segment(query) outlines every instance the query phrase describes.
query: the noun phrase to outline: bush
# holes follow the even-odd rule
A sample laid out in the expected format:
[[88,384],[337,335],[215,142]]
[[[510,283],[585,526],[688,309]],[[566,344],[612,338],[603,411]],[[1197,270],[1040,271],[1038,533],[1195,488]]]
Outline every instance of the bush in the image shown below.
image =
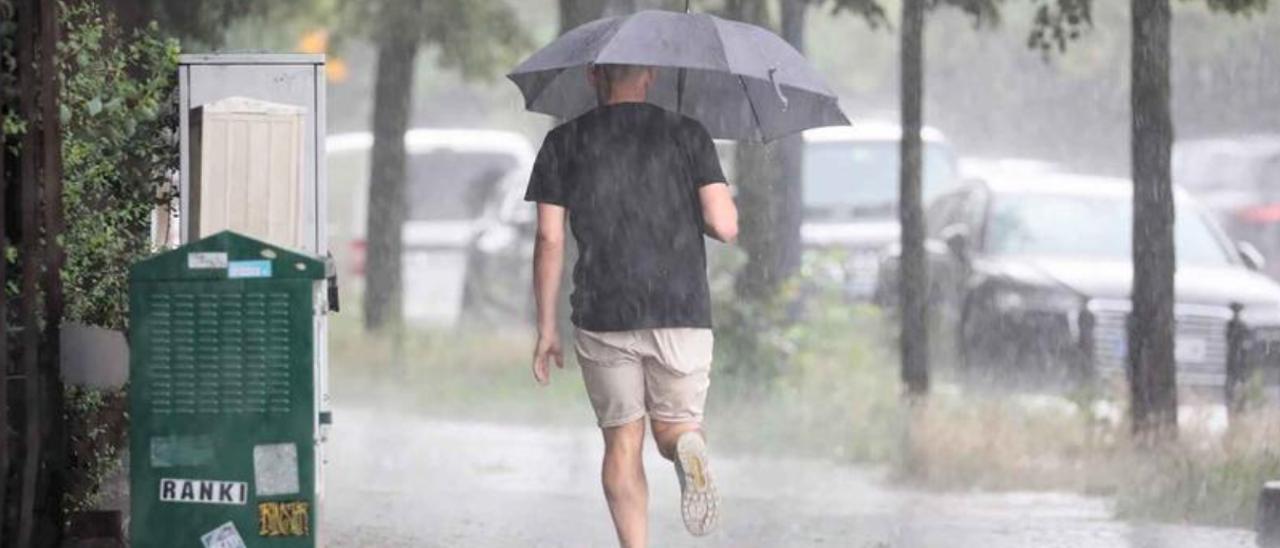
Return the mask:
[[168,203],[175,193],[172,177],[177,168],[176,130],[177,126],[176,90],[177,42],[161,37],[155,26],[128,35],[94,2],[69,2],[64,5],[65,36],[58,49],[58,68],[62,78],[60,119],[63,133],[64,209],[68,228],[62,239],[67,258],[62,273],[66,297],[66,321],[123,330],[127,322],[127,275],[129,266],[152,252],[150,244],[151,215],[156,205]]
[[[64,321],[116,329],[127,328],[128,267],[152,252],[150,241],[151,214],[157,204],[168,203],[175,193],[171,177],[177,170],[176,42],[162,37],[155,27],[127,34],[94,2],[64,2],[62,11],[64,35],[57,52],[60,86],[65,232],[60,239],[67,257],[61,273],[66,303]],[[68,511],[84,510],[93,500],[105,475],[117,465],[127,426],[124,392],[69,387],[65,394],[65,411],[70,445],[67,500]]]
[[716,358],[708,407],[708,424],[721,443],[754,452],[798,453],[861,461],[887,462],[897,454],[900,425],[896,360],[885,344],[886,326],[877,308],[848,301],[843,290],[839,256],[808,253],[800,273],[773,298],[760,302],[741,301],[733,291],[732,276],[741,257],[714,257],[712,294],[716,325]]

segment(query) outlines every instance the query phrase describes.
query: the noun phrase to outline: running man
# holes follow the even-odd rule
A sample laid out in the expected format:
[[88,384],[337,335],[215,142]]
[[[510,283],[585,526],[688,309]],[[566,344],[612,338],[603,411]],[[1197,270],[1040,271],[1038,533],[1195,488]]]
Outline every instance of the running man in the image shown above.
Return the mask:
[[605,441],[602,474],[603,489],[622,547],[646,547],[648,490],[642,459],[646,415],[660,453],[674,462],[682,493],[681,509],[686,527],[694,536],[710,533],[718,519],[718,495],[708,466],[706,444],[701,429],[713,349],[704,234],[728,243],[737,236],[737,211],[709,134],[699,122],[644,102],[657,73],[653,68],[627,65],[597,65],[587,70],[601,106],[548,132],[537,158],[525,199],[539,204],[534,266],[538,337],[532,365],[536,381],[548,384],[550,360],[564,367],[556,309],[563,263],[566,216],[578,245],[579,258],[573,272],[575,287],[571,299],[576,351],[586,388]]

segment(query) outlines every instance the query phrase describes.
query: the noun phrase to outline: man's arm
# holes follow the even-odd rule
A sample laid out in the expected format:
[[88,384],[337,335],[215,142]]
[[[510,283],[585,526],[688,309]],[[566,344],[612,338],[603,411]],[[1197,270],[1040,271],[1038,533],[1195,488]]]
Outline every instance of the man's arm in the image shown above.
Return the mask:
[[699,188],[699,195],[704,223],[706,233],[713,238],[726,243],[731,243],[736,240],[738,233],[738,213],[729,186],[724,183],[712,183],[704,185]]
[[554,359],[558,367],[563,368],[563,359],[557,326],[557,303],[564,258],[565,222],[565,208],[554,204],[538,203],[537,208],[537,231],[534,254],[534,288],[537,312],[537,325],[538,341],[535,348],[533,367],[534,378],[541,384],[549,384],[549,359]]

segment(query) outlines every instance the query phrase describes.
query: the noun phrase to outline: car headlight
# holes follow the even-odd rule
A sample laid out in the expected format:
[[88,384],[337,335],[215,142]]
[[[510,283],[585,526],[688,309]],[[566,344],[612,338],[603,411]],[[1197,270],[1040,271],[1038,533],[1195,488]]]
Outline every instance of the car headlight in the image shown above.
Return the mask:
[[1001,288],[993,293],[992,302],[996,309],[1003,311],[1038,311],[1072,313],[1077,312],[1082,305],[1082,301],[1077,295],[1063,291],[1034,288]]

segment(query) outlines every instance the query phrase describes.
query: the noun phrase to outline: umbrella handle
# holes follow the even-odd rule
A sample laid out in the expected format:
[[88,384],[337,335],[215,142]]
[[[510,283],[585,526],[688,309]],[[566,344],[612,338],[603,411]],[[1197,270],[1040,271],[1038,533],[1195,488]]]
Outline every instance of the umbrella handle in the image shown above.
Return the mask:
[[775,67],[771,67],[768,71],[769,78],[779,99],[782,104],[782,108],[784,112],[788,109],[789,104],[789,100],[785,95],[780,85],[775,78],[775,73],[779,70]]

